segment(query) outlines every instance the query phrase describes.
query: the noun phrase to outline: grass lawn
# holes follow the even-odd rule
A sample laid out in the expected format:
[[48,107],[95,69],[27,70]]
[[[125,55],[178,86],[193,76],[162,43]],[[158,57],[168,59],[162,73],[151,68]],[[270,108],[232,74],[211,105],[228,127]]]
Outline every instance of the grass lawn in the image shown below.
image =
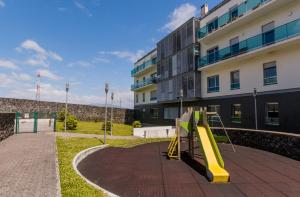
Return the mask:
[[[78,121],[77,129],[75,130],[67,130],[67,132],[73,133],[92,134],[104,134],[104,130],[102,130],[102,124],[105,124],[102,122],[98,122]],[[113,124],[113,135],[120,136],[129,136],[133,134],[133,130],[131,125],[121,124],[115,124],[117,123]],[[62,122],[57,122],[56,129],[57,127],[57,131],[64,131],[64,123]],[[108,131],[108,134],[110,134],[110,131]]]
[[[97,196],[104,196],[103,193],[95,189],[91,186],[86,183],[81,177],[77,175],[72,166],[72,162],[77,153],[85,149],[102,144],[100,140],[95,138],[69,138],[57,137],[56,140],[58,151],[58,155],[60,176],[62,195],[63,197],[84,196],[92,197]],[[131,147],[142,144],[155,142],[162,141],[167,141],[170,139],[147,139],[141,138],[143,139],[125,140],[108,140],[108,144],[114,147],[122,147],[126,148]]]

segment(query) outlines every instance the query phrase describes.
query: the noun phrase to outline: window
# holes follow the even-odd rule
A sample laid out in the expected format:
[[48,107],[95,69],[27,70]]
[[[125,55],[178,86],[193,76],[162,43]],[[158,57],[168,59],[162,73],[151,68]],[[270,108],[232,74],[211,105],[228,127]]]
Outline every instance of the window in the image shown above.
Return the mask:
[[272,44],[275,40],[275,23],[273,22],[267,24],[262,26],[262,39],[263,45]]
[[277,75],[276,62],[271,62],[269,63],[265,63],[263,66],[264,72],[263,70],[264,80],[264,85],[267,86],[265,85],[270,85],[277,84]]
[[207,108],[207,112],[218,112],[216,113],[220,114],[220,105],[208,105]]
[[231,83],[231,90],[240,89],[240,75],[238,69],[237,71],[233,71],[230,73]]
[[174,119],[178,118],[179,114],[179,111],[177,107],[171,107],[167,108],[164,108],[164,119]]
[[154,90],[150,92],[150,100],[153,101],[157,99],[157,92],[158,91]]
[[[212,127],[219,124],[220,122],[219,118],[217,117],[219,116],[214,115],[212,116],[208,116],[208,122],[211,127]],[[220,105],[208,105],[207,108],[207,112],[217,112],[218,115],[220,115]]]
[[151,118],[153,118],[157,119],[159,116],[159,109],[157,108],[151,108],[150,110]]
[[207,80],[207,85],[208,85],[207,89],[208,93],[217,92],[219,92],[219,75],[215,75],[215,76],[208,77]]
[[217,28],[218,30],[218,18],[217,18],[211,22],[207,24],[208,32],[209,33],[210,33],[216,30]]
[[138,100],[138,94],[136,94],[136,103],[140,102]]
[[279,126],[279,103],[275,103],[277,102],[273,103],[266,103],[266,111],[265,124],[275,126]]
[[142,96],[142,101],[145,102],[145,93],[143,93]]
[[237,37],[230,40],[230,47],[231,55],[234,55],[239,53],[239,37]]
[[217,61],[218,59],[218,47],[215,47],[207,51],[208,63],[213,63]]
[[232,114],[231,112],[232,118],[232,122],[239,123],[241,123],[241,104],[233,104],[232,107]]
[[194,81],[193,76],[190,76],[188,79],[188,90],[193,90],[194,88]]
[[146,83],[146,79],[147,78],[143,77],[143,85],[147,84]]
[[238,19],[238,6],[235,6],[231,8],[229,12],[230,21],[232,21],[236,19],[237,17]]

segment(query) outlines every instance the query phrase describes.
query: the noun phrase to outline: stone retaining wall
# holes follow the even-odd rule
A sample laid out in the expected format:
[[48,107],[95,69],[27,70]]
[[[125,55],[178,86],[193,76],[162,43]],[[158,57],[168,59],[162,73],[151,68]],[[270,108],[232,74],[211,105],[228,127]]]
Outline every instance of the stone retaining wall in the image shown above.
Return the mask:
[[0,141],[1,141],[5,139],[14,134],[15,118],[15,114],[13,113],[0,113]]
[[[53,112],[59,112],[65,107],[64,103],[42,101],[38,104],[36,101],[32,100],[20,99],[4,98],[0,98],[0,112],[16,112],[27,113],[31,112],[38,111],[38,105],[40,110],[41,114],[50,114]],[[105,117],[105,108],[101,107],[88,105],[72,104],[68,104],[68,111],[72,114],[76,116],[78,120],[91,121],[103,121]],[[134,111],[130,109],[115,108],[113,112],[114,118],[114,122],[121,123],[132,123],[134,116]],[[108,108],[108,116],[110,120],[110,108]]]
[[262,131],[257,131],[235,130],[227,129],[228,133],[233,143],[238,145],[250,147],[267,151],[282,155],[300,161],[300,135],[286,134],[274,132]]

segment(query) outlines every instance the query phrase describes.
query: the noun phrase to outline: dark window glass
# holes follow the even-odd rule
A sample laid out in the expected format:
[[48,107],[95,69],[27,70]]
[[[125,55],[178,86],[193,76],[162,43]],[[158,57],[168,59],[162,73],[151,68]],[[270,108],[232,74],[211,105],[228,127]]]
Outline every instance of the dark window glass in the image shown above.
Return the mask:
[[265,123],[268,125],[279,126],[279,103],[267,103],[266,106],[266,114]]
[[270,62],[272,63],[268,63],[264,64],[264,74],[263,72],[264,78],[264,85],[270,85],[277,84],[277,75],[276,62]]
[[142,101],[145,102],[145,93],[143,93],[142,96]]
[[207,51],[208,57],[208,61],[209,63],[213,63],[217,61],[218,59],[218,47],[216,47]]
[[150,111],[151,117],[154,118],[158,118],[159,116],[159,109],[157,108],[151,108]]
[[215,75],[215,76],[208,77],[207,79],[207,83],[208,87],[207,88],[208,93],[217,92],[219,92],[219,75]]
[[231,81],[231,87],[232,91],[234,89],[240,89],[240,76],[239,71],[234,71],[230,73]]
[[208,33],[210,33],[215,30],[218,29],[218,19],[215,19],[215,20],[211,22],[207,25],[208,31]]
[[233,104],[232,107],[232,113],[231,111],[232,115],[231,113],[232,117],[232,121],[237,123],[241,123],[241,104]]
[[271,44],[274,43],[275,39],[275,24],[276,23],[272,22],[267,24],[263,26],[262,27],[262,39],[263,45]]
[[230,21],[235,20],[238,16],[238,7],[236,6],[232,8],[231,8],[229,13]]

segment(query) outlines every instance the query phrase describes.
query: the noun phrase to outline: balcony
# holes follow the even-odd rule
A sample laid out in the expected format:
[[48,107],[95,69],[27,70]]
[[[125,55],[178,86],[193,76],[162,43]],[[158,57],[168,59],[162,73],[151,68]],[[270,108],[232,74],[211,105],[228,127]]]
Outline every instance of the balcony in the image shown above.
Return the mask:
[[139,90],[141,89],[157,83],[157,78],[156,76],[154,77],[150,77],[145,80],[138,83],[135,83],[135,84],[131,86],[131,90],[134,91]]
[[156,58],[152,58],[154,59],[149,60],[138,66],[134,68],[131,72],[131,76],[133,77],[137,75],[138,74],[142,73],[142,71],[145,71],[149,69],[147,68],[152,68],[150,67],[156,64]]
[[198,30],[198,38],[200,39],[205,37],[209,34],[230,23],[252,11],[256,9],[260,6],[263,5],[268,2],[273,1],[271,0],[247,0],[235,8],[221,16],[217,19],[211,23],[210,23],[203,27]]
[[204,68],[209,65],[217,64],[219,62],[244,54],[260,49],[269,47],[283,41],[288,40],[297,36],[300,35],[300,19],[291,22],[284,25],[278,27],[268,32],[263,33],[247,39],[236,44],[216,51],[213,53],[211,53],[206,56],[199,58],[198,65],[198,69]]

